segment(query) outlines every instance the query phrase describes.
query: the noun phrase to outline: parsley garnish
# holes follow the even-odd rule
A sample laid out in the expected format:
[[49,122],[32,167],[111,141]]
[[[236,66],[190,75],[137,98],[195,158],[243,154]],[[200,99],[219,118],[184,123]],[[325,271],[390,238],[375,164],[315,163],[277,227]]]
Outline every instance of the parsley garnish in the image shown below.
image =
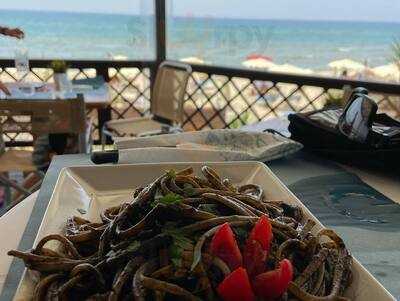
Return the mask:
[[169,169],[166,173],[169,178],[175,179],[176,177],[176,171],[172,169],[170,171]]
[[174,193],[168,193],[167,195],[157,198],[151,203],[151,206],[154,207],[158,204],[171,205],[180,203],[183,200],[182,196],[178,195]]
[[172,237],[173,241],[173,243],[169,246],[168,251],[170,259],[172,263],[175,267],[180,267],[182,262],[182,254],[184,250],[189,250],[193,249],[193,241],[191,240],[181,233],[180,233],[178,229],[175,229],[168,227],[171,226],[166,224],[166,228],[163,232]]
[[185,195],[190,197],[195,195],[195,191],[193,186],[192,185],[188,183],[184,183],[184,185],[183,190]]

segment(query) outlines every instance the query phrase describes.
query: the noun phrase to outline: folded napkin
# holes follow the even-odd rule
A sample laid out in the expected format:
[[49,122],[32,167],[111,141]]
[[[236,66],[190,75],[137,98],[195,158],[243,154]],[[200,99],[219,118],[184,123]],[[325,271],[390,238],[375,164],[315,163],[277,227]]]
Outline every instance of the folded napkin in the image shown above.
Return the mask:
[[210,162],[229,161],[247,161],[252,160],[266,162],[289,155],[301,149],[302,145],[289,139],[269,133],[261,133],[237,130],[212,130],[193,132],[189,132],[148,137],[138,138],[117,138],[115,144],[119,151],[119,163],[168,162],[195,162],[206,161]]

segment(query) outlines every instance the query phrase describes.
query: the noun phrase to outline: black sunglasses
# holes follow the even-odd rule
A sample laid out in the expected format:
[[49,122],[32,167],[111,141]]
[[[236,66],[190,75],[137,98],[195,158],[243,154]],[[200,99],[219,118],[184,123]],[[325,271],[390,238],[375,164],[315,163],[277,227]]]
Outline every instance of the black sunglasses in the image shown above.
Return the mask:
[[354,93],[344,109],[338,123],[338,128],[341,133],[346,136],[350,139],[362,143],[368,142],[372,135],[371,134],[373,122],[375,118],[378,108],[377,104],[370,98],[366,94]]
[[400,127],[394,125],[390,126],[375,122],[378,107],[374,100],[373,100],[364,93],[358,93],[362,90],[358,91],[354,91],[351,96],[339,119],[338,126],[339,131],[350,139],[361,143],[365,143],[378,148],[394,145],[398,145],[400,142]]

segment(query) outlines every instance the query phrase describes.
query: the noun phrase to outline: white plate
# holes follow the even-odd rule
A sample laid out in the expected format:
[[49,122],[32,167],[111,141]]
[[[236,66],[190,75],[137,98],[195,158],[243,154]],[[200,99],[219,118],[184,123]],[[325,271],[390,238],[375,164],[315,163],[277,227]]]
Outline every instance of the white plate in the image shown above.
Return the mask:
[[[43,237],[52,233],[61,233],[67,218],[73,215],[78,215],[91,220],[99,220],[99,214],[101,210],[127,200],[134,187],[149,183],[168,169],[182,169],[191,165],[198,174],[203,163],[158,163],[156,164],[139,164],[108,166],[94,166],[65,168],[61,172],[38,233],[35,244]],[[281,200],[301,206],[307,216],[317,222],[316,231],[323,227],[309,211],[283,184],[264,164],[256,162],[225,162],[223,163],[211,163],[207,164],[218,171],[222,176],[231,179],[233,183],[239,184],[254,183],[263,186],[267,199]],[[367,300],[395,300],[385,288],[364,268],[360,265],[358,261],[354,259],[353,270],[353,282],[351,286],[346,292],[346,296],[356,301]],[[32,272],[25,272],[14,300],[25,300],[32,296],[35,279]],[[82,209],[87,213],[81,215]]]

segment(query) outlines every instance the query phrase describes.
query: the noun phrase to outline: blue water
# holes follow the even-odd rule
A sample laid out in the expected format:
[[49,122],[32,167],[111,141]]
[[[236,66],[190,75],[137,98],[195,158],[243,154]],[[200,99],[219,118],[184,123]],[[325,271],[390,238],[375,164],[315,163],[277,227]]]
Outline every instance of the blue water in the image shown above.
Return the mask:
[[35,58],[94,59],[107,59],[111,56],[122,55],[132,59],[154,59],[154,48],[152,19],[148,17],[121,15],[76,13],[9,11],[0,11],[0,24],[19,27],[25,31],[26,37],[22,43],[10,38],[0,38],[0,57],[13,57],[16,47],[21,44],[29,49],[30,57]]
[[[330,61],[343,58],[351,58],[375,66],[388,63],[392,57],[391,44],[395,38],[400,37],[400,23],[338,22],[310,21],[241,20],[208,18],[167,18],[168,57],[175,59],[196,55],[209,63],[239,67],[249,53],[261,53],[272,57],[276,63],[288,63],[317,70],[324,69]],[[9,38],[0,38],[0,57],[9,58],[14,56],[15,49],[20,44],[27,47],[32,58],[99,59],[108,59],[114,56],[123,56],[129,59],[151,59],[155,57],[154,44],[154,29],[152,16],[116,15],[76,13],[17,11],[0,11],[0,25],[19,26],[26,32],[26,38],[21,44]]]

